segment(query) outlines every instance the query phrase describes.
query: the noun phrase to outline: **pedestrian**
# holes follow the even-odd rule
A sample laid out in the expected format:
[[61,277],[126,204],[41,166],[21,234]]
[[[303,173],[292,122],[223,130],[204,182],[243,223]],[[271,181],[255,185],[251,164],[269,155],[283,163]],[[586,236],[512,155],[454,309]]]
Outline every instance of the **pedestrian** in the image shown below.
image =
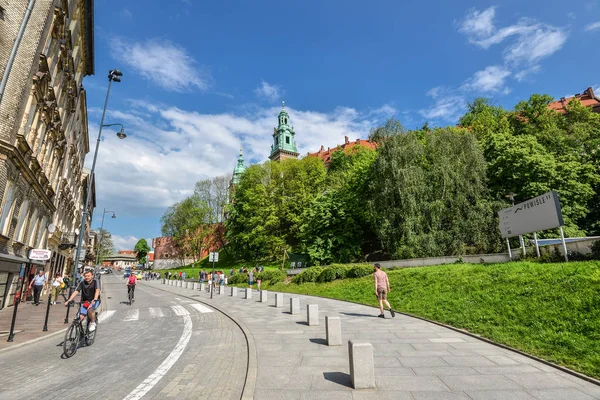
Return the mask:
[[220,285],[224,285],[225,277],[225,275],[223,271],[219,271],[219,279]]
[[212,276],[213,287],[216,289],[216,286],[218,282],[219,276],[217,272],[218,271],[213,271]]
[[228,284],[228,278],[225,274],[224,279],[224,285],[227,286]]
[[65,291],[66,293],[68,286],[69,288],[69,277],[66,275],[65,274],[62,278],[61,291],[61,295],[66,303],[67,299],[67,298],[65,295]]
[[251,270],[248,275],[248,284],[250,289],[252,289],[252,286],[254,282],[254,270]]
[[257,290],[260,291],[261,289],[261,281],[260,277],[258,278],[257,279]]
[[206,273],[203,269],[200,273],[200,283],[204,283],[206,281],[207,275],[206,277]]
[[186,272],[183,272],[182,275],[182,280],[185,281],[186,277]]
[[375,293],[377,297],[379,305],[380,313],[379,318],[385,318],[383,304],[385,303],[389,310],[392,317],[395,317],[395,313],[392,309],[390,304],[387,299],[387,295],[391,290],[388,277],[386,273],[382,271],[379,263],[375,263],[374,266],[375,267],[374,278]]
[[182,280],[182,275],[183,277],[182,273],[183,274],[181,270],[179,273],[179,280]]
[[202,282],[202,273],[201,269],[198,273],[198,280],[201,284]]
[[40,302],[40,295],[43,289],[47,287],[46,276],[43,270],[40,270],[38,274],[34,277],[29,286],[29,289],[31,289],[33,285],[34,295],[34,303],[37,307]]
[[65,285],[64,284],[60,275],[60,274],[56,273],[54,278],[52,282],[52,305],[56,305],[56,300],[59,294],[62,290],[62,289],[61,285]]

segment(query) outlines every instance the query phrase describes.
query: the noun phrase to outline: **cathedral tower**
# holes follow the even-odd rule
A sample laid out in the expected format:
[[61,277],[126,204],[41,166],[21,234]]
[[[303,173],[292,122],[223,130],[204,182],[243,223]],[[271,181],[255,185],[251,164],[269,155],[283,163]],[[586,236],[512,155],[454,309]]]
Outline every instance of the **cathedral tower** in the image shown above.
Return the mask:
[[298,158],[299,154],[297,148],[295,140],[295,133],[293,127],[289,123],[289,116],[285,109],[285,105],[282,101],[282,108],[278,117],[278,127],[274,128],[273,137],[273,143],[271,147],[271,152],[269,159],[273,161],[278,161],[287,158]]

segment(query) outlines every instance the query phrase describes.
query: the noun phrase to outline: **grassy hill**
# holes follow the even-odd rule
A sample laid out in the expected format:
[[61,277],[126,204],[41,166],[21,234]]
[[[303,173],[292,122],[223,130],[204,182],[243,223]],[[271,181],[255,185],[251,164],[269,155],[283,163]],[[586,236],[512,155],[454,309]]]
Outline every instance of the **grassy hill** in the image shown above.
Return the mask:
[[[392,290],[388,297],[394,309],[461,328],[594,377],[600,379],[600,262],[587,262],[545,264],[530,262],[484,265],[459,264],[421,268],[388,270]],[[372,305],[376,305],[372,276],[362,278],[337,280],[327,283],[280,283],[270,286],[269,290],[321,296]]]

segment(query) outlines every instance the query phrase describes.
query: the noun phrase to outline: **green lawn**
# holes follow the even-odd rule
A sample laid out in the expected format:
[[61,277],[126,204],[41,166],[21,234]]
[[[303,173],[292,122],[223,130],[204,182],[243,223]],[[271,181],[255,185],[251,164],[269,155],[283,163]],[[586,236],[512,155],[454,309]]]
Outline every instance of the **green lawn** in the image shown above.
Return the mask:
[[[543,264],[531,262],[515,262],[504,264],[480,265],[460,264],[421,268],[401,269],[388,271],[392,288],[389,299],[394,309],[440,322],[475,333],[499,343],[505,344],[596,378],[600,378],[600,262],[579,262],[551,264]],[[302,285],[279,283],[269,288],[270,290],[320,296],[362,303],[376,306],[372,276],[363,278],[340,280],[322,284],[306,283]]]

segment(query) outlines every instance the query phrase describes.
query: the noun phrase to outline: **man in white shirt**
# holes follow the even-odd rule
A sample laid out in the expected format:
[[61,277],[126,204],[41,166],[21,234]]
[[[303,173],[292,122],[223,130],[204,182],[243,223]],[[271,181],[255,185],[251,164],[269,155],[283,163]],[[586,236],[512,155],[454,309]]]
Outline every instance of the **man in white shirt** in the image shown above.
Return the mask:
[[28,289],[31,289],[33,285],[34,295],[34,304],[38,307],[40,300],[40,295],[42,291],[46,286],[46,277],[42,268],[31,282]]

